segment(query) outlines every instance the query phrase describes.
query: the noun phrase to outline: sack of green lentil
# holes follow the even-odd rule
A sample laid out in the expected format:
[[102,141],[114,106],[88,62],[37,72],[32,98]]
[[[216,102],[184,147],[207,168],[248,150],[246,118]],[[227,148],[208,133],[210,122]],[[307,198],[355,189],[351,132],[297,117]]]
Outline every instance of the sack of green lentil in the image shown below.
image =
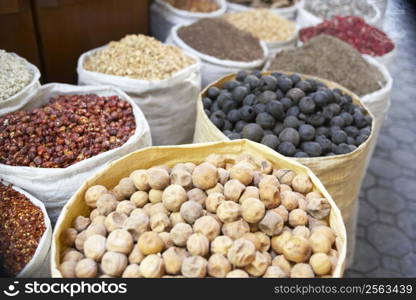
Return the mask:
[[[272,1],[272,3],[269,1],[258,1],[236,0],[228,0],[227,7],[227,12],[240,12],[249,10],[252,8],[265,8],[269,9],[274,13],[290,20],[295,20],[296,18],[298,9],[301,3],[301,1],[292,0],[284,2],[285,1]],[[284,6],[280,6],[282,2]]]
[[368,0],[329,1],[325,0],[308,0],[306,1],[302,1],[297,13],[297,23],[300,28],[312,26],[322,23],[324,20],[329,19],[334,16],[349,16],[349,15],[362,17],[368,23],[375,26],[380,27],[382,26],[382,20],[380,11],[374,3]]
[[[334,147],[327,138],[323,144],[330,144],[330,149],[324,153],[322,149],[318,154],[314,154],[317,142],[306,145],[304,149],[302,145],[296,145],[300,150],[286,142],[286,137],[280,134],[278,140],[275,139],[278,146],[273,146],[277,151],[286,153],[296,161],[310,168],[318,177],[323,183],[340,209],[347,229],[348,245],[348,252],[347,262],[349,263],[353,260],[354,249],[350,247],[354,245],[356,225],[358,196],[369,158],[371,149],[374,142],[374,129],[369,132],[365,133],[365,137],[360,137],[360,143],[351,148],[346,144]],[[247,130],[243,130],[243,135],[234,136],[232,131],[227,135],[217,128],[212,121],[214,117],[209,118],[204,107],[203,101],[199,100],[197,108],[197,119],[194,138],[195,143],[209,142],[223,140],[227,140],[231,138],[245,138],[255,135],[254,128],[247,128]],[[298,75],[302,78],[315,79],[325,84],[331,89],[338,89],[344,93],[350,95],[352,103],[362,108],[368,116],[371,116],[371,128],[375,126],[374,119],[357,96],[338,84],[325,80],[314,77],[303,75]],[[232,74],[220,79],[204,89],[201,94],[202,99],[208,98],[208,91],[210,87],[227,88],[234,85],[224,86],[225,83],[236,78],[236,74]],[[292,121],[298,119],[288,114],[287,124],[280,123],[280,129],[274,128],[269,129],[271,135],[277,129],[281,133],[283,128],[294,126]],[[256,118],[254,122],[262,124],[265,128],[270,119],[266,118]],[[268,82],[272,87],[274,81],[269,78],[262,81],[257,81],[267,86]],[[255,109],[261,110],[261,107],[250,109],[240,113],[247,114],[252,114]],[[272,141],[264,140],[260,137],[257,141],[269,144],[276,144]],[[249,78],[249,80],[247,75],[245,83],[258,82],[253,78]],[[258,115],[264,117],[268,117],[268,113],[260,114],[260,110]],[[296,114],[296,109],[292,108],[290,113]],[[265,96],[259,93],[260,101],[267,101],[260,98]],[[246,99],[244,103],[248,101],[252,102],[254,99]],[[303,102],[308,102],[312,97],[303,97],[309,100]],[[265,76],[272,72],[264,72]],[[345,151],[340,148],[348,147]],[[295,152],[300,154],[294,157]],[[283,79],[281,84],[286,84]],[[306,95],[301,93],[297,90],[298,94]],[[289,146],[294,148],[292,152]],[[320,156],[321,153],[327,156]],[[324,147],[319,144],[319,148]],[[274,108],[270,106],[269,110]],[[308,135],[305,131],[303,134]],[[294,103],[289,99],[292,104]],[[236,127],[240,126],[235,124]],[[297,134],[298,138],[300,133]]]
[[[114,162],[87,180],[66,204],[56,224],[51,249],[51,271],[53,277],[142,277],[149,278],[170,277],[181,274],[185,277],[232,277],[236,276],[255,277],[343,277],[346,252],[346,233],[340,212],[330,195],[316,176],[306,167],[273,151],[268,147],[246,140],[162,147],[153,147],[134,152]],[[259,256],[266,255],[271,259],[267,263],[262,260],[261,267],[250,268],[248,264],[254,259],[255,247],[250,247],[250,253],[246,252],[246,247],[238,248],[238,253],[244,253],[244,263],[237,263],[236,257],[226,249],[212,252],[225,254],[217,268],[210,268],[213,258],[208,259],[210,249],[221,248],[220,239],[233,243],[241,243],[240,237],[251,230],[262,240],[257,247]],[[267,209],[266,217],[256,226],[249,226],[244,204],[250,199]],[[189,270],[189,262],[177,262],[173,268],[169,253],[173,250],[191,252],[200,264]],[[293,237],[306,247],[306,251],[298,251],[299,258],[291,250],[298,247],[289,247],[287,240],[288,233],[293,233]],[[325,268],[313,263],[310,247],[327,261]],[[115,200],[112,196],[123,190],[126,200],[111,208],[106,204]],[[181,236],[177,223],[189,228],[190,238],[180,241],[174,237]],[[308,211],[307,219],[302,218],[304,226],[297,225],[294,214]],[[116,235],[126,242],[117,250],[113,250],[113,239]],[[294,201],[299,201],[299,209],[294,209],[293,201],[285,201],[280,195],[284,194],[296,197]],[[312,198],[318,196],[326,205],[310,207]],[[156,183],[159,190],[164,191],[157,203],[154,190]],[[193,244],[202,245],[206,244],[206,251],[194,249]],[[279,266],[277,274],[267,268],[271,263],[274,267]],[[287,251],[278,247],[280,237],[286,247]],[[316,234],[321,228],[332,237]],[[268,198],[263,192],[263,188],[273,190]],[[87,269],[77,270],[75,264],[86,265]],[[179,247],[172,246],[164,252],[165,244],[173,243]],[[187,214],[189,206],[200,212]],[[268,215],[277,220],[266,225]],[[281,259],[287,264],[281,271],[279,263]],[[230,216],[225,212],[227,205],[233,211]],[[284,184],[280,185],[275,178],[280,175]],[[201,243],[190,243],[191,239],[197,240],[203,239]],[[294,181],[299,182],[298,187],[308,185],[299,189],[295,187]],[[290,185],[300,193],[290,192]],[[239,180],[235,179],[238,174],[245,174]],[[237,172],[239,164],[245,171]],[[260,212],[256,214],[257,222],[261,216]],[[197,237],[190,237],[193,229]],[[94,232],[99,232],[100,236],[93,237]],[[240,206],[241,202],[242,219],[239,215]],[[298,264],[289,264],[285,257],[289,260]],[[256,224],[255,219],[250,219],[252,224]],[[106,252],[106,241],[110,251]],[[193,221],[193,227],[186,223]],[[205,234],[210,239],[204,241]],[[227,262],[229,258],[235,266]],[[330,264],[327,257],[332,257]]]
[[117,42],[112,42],[106,46],[95,49],[82,54],[78,61],[77,71],[78,75],[78,84],[83,85],[110,85],[120,89],[129,95],[134,102],[141,108],[150,126],[154,145],[172,145],[190,142],[194,133],[195,105],[200,90],[201,80],[199,59],[191,54],[186,54],[178,47],[163,44],[153,38],[142,35],[130,35]]
[[111,161],[138,149],[152,145],[152,141],[149,126],[142,112],[132,99],[119,89],[109,86],[77,86],[53,83],[41,86],[21,110],[4,115],[0,115],[0,136],[5,140],[0,146],[0,173],[3,179],[25,190],[43,202],[52,220],[55,221],[61,209],[82,181]]
[[170,0],[156,0],[151,4],[150,11],[150,29],[151,35],[162,41],[165,41],[169,35],[172,28],[173,27],[179,24],[189,24],[199,19],[206,18],[218,17],[226,12],[226,0],[190,0],[186,1]]
[[178,25],[172,28],[171,34],[167,41],[181,48],[186,52],[198,57],[201,61],[201,65],[202,85],[203,87],[216,80],[228,74],[241,70],[254,70],[261,69],[268,55],[268,52],[266,44],[254,37],[249,33],[238,29],[223,19],[217,18],[203,19],[189,25]]
[[1,64],[0,73],[0,114],[2,114],[17,110],[26,104],[31,95],[40,85],[39,79],[40,75],[38,68],[23,58],[14,53],[8,53],[0,49],[0,66]]
[[0,219],[2,226],[0,230],[0,239],[2,242],[0,245],[0,275],[7,276],[24,278],[33,277],[50,277],[50,249],[52,237],[52,230],[51,223],[43,203],[25,191],[15,186],[10,185],[6,182],[0,180],[0,202],[1,212]]

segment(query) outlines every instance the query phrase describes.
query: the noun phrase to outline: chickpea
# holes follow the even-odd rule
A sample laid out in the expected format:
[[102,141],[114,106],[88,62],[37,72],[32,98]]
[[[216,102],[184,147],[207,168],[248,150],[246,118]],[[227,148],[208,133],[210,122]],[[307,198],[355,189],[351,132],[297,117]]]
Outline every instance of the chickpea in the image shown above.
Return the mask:
[[163,191],[161,190],[151,189],[149,192],[149,199],[150,203],[154,204],[162,202],[163,195]]
[[227,236],[218,236],[212,241],[211,246],[211,252],[215,254],[216,253],[220,254],[227,255],[228,251],[228,249],[232,246],[233,242],[231,238]]
[[308,224],[308,218],[307,214],[304,210],[300,209],[293,209],[289,214],[289,222],[290,226],[294,227],[299,226],[304,226]]
[[249,278],[249,275],[244,271],[239,269],[235,269],[231,271],[226,275],[226,278]]
[[113,194],[109,193],[105,193],[100,196],[96,202],[97,210],[100,214],[106,216],[112,212],[116,210],[118,203],[117,199]]
[[239,181],[235,179],[232,180],[228,181],[224,186],[224,195],[226,199],[236,202],[238,202],[239,199],[241,195],[244,191],[245,187],[246,186]]
[[284,207],[289,211],[291,211],[297,208],[298,208],[299,203],[298,201],[298,197],[295,192],[285,191],[280,194],[281,198],[281,202]]
[[86,257],[94,260],[95,261],[100,261],[106,251],[106,239],[104,236],[100,235],[92,235],[85,240],[84,247],[84,253]]
[[146,204],[148,203],[149,199],[149,195],[147,192],[138,190],[140,191],[137,191],[131,196],[130,201],[136,205],[136,207],[141,208]]
[[107,188],[101,185],[96,185],[87,189],[87,190],[84,197],[86,203],[88,207],[96,208],[96,203],[99,197],[103,194],[107,193]]
[[97,269],[97,265],[95,261],[89,258],[84,258],[76,263],[75,270],[75,274],[77,278],[91,278],[96,277],[98,268]]
[[230,179],[236,179],[240,181],[243,184],[247,186],[248,185],[253,182],[254,171],[252,165],[246,162],[242,162],[235,164],[230,170]]
[[276,266],[280,268],[280,269],[284,271],[286,277],[288,277],[290,275],[292,267],[291,263],[286,259],[284,255],[277,255],[272,261],[272,266]]
[[144,278],[159,278],[163,276],[165,271],[163,259],[159,256],[154,254],[150,254],[152,255],[149,255],[143,259],[140,265],[140,272]]
[[124,200],[124,201],[119,202],[117,206],[116,211],[120,213],[124,213],[125,215],[129,216],[131,212],[135,209],[136,209],[136,205],[132,202],[128,200]]
[[291,239],[292,235],[291,233],[287,231],[283,231],[280,235],[273,236],[271,240],[271,246],[274,251],[278,254],[282,254],[284,245]]
[[184,249],[176,247],[172,247],[168,249],[162,254],[162,256],[164,263],[166,273],[174,275],[178,274],[181,270],[182,265],[183,261],[188,255],[186,251]]
[[312,269],[310,265],[305,263],[300,263],[296,264],[292,267],[290,275],[291,278],[314,278],[315,276]]
[[204,208],[207,197],[207,195],[203,190],[196,188],[194,188],[187,192],[187,194],[189,201],[193,201],[198,203],[202,206],[203,206]]
[[169,232],[161,232],[160,234],[159,232],[159,237],[163,240],[164,244],[164,249],[167,249],[174,246],[174,244],[172,240]]
[[285,184],[291,186],[293,180],[296,175],[295,171],[283,169],[278,169],[280,170],[275,170],[273,171],[273,175],[277,177],[277,178],[281,184]]
[[263,185],[263,186],[259,188],[259,193],[261,201],[263,202],[267,209],[271,209],[275,208],[279,206],[281,202],[279,190],[276,186],[272,185]]
[[89,225],[91,222],[91,220],[89,218],[81,216],[77,216],[79,217],[76,217],[73,223],[73,227],[79,232],[81,232],[85,230]]
[[214,254],[209,258],[208,263],[208,274],[213,277],[218,278],[223,278],[232,270],[232,266],[228,259],[222,254]]
[[218,183],[219,177],[218,172],[215,166],[210,163],[205,162],[195,167],[194,172],[193,170],[192,177],[193,185],[198,188],[205,190],[209,189],[213,187]]
[[304,194],[306,194],[312,191],[313,187],[313,184],[309,178],[310,177],[305,174],[299,174],[295,176],[292,181],[292,187],[294,191]]
[[163,203],[158,203],[154,204],[150,204],[152,205],[149,207],[149,216],[151,217],[156,214],[163,213],[161,214],[168,215],[169,213],[169,212],[166,208]]
[[201,256],[205,256],[208,254],[209,250],[209,240],[203,234],[197,233],[193,233],[189,238],[186,244],[187,245],[187,249],[191,255]]
[[172,225],[173,226],[177,225],[179,223],[185,223],[185,221],[181,215],[180,212],[172,212],[169,217]]
[[124,223],[128,216],[123,213],[115,212],[111,212],[106,218],[104,224],[106,228],[107,232],[111,232],[117,229],[121,229],[122,228]]
[[168,172],[162,168],[154,167],[151,168],[147,170],[148,178],[148,182],[151,189],[160,190],[164,190],[170,183],[170,176]]
[[305,239],[299,236],[292,236],[283,246],[283,256],[290,261],[297,263],[305,262],[306,261],[310,258],[311,254],[311,245],[308,240]]
[[157,213],[153,215],[152,215],[150,219],[150,225],[151,229],[155,232],[161,233],[162,232],[169,231],[171,227],[170,219],[169,218],[166,214],[162,213]]
[[271,243],[270,239],[267,235],[260,231],[253,233],[256,235],[260,242],[260,247],[258,250],[262,252],[267,251],[269,250]]
[[143,277],[140,272],[140,268],[139,265],[135,264],[131,264],[127,266],[122,275],[122,278],[141,278]]
[[81,252],[80,252],[73,248],[68,248],[67,251],[65,251],[62,258],[62,262],[71,261],[77,262],[85,257],[84,256]]
[[244,191],[239,200],[239,203],[242,204],[246,200],[244,199],[251,198],[260,199],[259,191],[257,187],[253,186],[247,186]]
[[321,253],[316,253],[311,256],[309,262],[315,274],[318,275],[323,276],[321,275],[326,275],[331,272],[332,265],[330,259],[327,254]]
[[251,275],[255,277],[258,277],[263,275],[266,271],[268,267],[268,257],[260,252],[257,251],[255,255],[255,259],[248,265],[244,267],[245,271],[249,273]]
[[208,211],[212,213],[216,213],[219,205],[223,202],[225,201],[225,197],[223,194],[219,193],[212,193],[208,195],[205,202],[205,206],[207,210]]
[[326,235],[329,240],[330,240],[332,246],[335,241],[336,236],[335,235],[333,231],[330,227],[326,226],[315,226],[311,231],[311,233],[315,233],[318,232],[324,235]]
[[185,246],[187,241],[189,238],[193,233],[192,227],[188,224],[184,223],[177,223],[172,229],[170,233],[173,242],[176,246],[180,246],[181,247]]
[[156,232],[155,232],[149,231],[151,232],[146,232],[141,235],[138,240],[138,245],[140,250],[143,255],[155,254],[163,251],[164,247],[164,243],[163,241]]
[[137,190],[147,192],[150,188],[149,181],[149,177],[146,170],[135,170],[129,176],[132,180]]
[[224,187],[221,183],[217,183],[214,187],[211,188],[206,190],[207,195],[211,194],[212,193],[219,193],[224,194]]
[[244,267],[248,265],[254,261],[255,259],[256,253],[256,249],[252,242],[249,241],[245,239],[238,239],[233,242],[233,245],[229,248],[227,256],[229,260],[234,266],[239,267]]
[[195,221],[193,228],[194,232],[204,234],[210,242],[212,241],[220,234],[221,228],[220,224],[211,216],[203,216]]
[[266,271],[264,275],[263,274],[263,278],[286,278],[287,276],[287,275],[280,267],[276,266],[269,266]]
[[260,189],[265,186],[271,185],[277,187],[277,189],[280,185],[280,183],[279,180],[275,177],[277,176],[271,175],[263,175],[258,185]]
[[284,223],[283,220],[280,215],[272,211],[268,211],[260,222],[259,225],[259,229],[266,234],[270,236],[273,236],[278,234],[282,231]]
[[230,237],[231,239],[235,240],[240,238],[245,234],[250,232],[250,228],[247,222],[242,219],[239,220],[234,222],[227,223],[223,225],[222,230],[223,234]]
[[87,238],[86,233],[86,231],[82,231],[82,232],[78,234],[75,240],[75,246],[77,250],[82,251],[83,251],[83,247],[86,239]]
[[228,171],[223,168],[219,168],[217,169],[219,176],[219,181],[223,186],[229,179],[229,171]]
[[125,220],[122,228],[130,233],[134,241],[137,241],[140,236],[140,235],[149,230],[149,223],[150,225],[149,217],[143,213],[140,214],[130,215],[130,217]]
[[329,238],[325,235],[319,232],[315,232],[311,234],[309,241],[312,248],[313,253],[323,253],[327,254],[331,248],[331,242]]
[[109,234],[107,238],[106,245],[107,250],[110,251],[119,252],[125,254],[129,254],[131,251],[133,247],[133,238],[129,232],[125,230],[121,229],[116,229]]
[[128,199],[136,190],[133,180],[127,177],[126,178],[122,178],[117,186],[119,190],[123,196],[123,199]]
[[64,278],[75,278],[76,276],[75,269],[78,262],[79,261],[71,260],[67,260],[69,261],[65,261],[59,266],[59,270]]
[[70,247],[74,246],[77,235],[77,230],[74,228],[66,228],[68,229],[64,229],[61,234],[60,239],[63,244]]
[[242,216],[244,220],[250,223],[257,223],[264,217],[266,208],[262,201],[258,199],[254,198],[247,198],[242,204],[241,206]]
[[170,175],[171,181],[172,184],[176,184],[181,186],[185,188],[190,188],[192,185],[192,176],[190,172],[184,167],[182,168],[174,168],[171,173]]
[[240,217],[240,205],[232,201],[224,201],[218,206],[217,211],[217,215],[220,219],[222,222],[227,223],[235,221]]
[[162,197],[162,201],[165,207],[170,211],[175,212],[179,211],[181,206],[184,202],[188,200],[186,191],[185,190],[182,186],[178,185],[169,185],[163,192]]
[[133,248],[128,257],[128,260],[130,264],[140,264],[140,263],[144,258],[145,257],[141,252],[139,247],[138,244],[135,244]]
[[180,208],[180,213],[182,217],[187,223],[192,224],[199,218],[201,217],[203,212],[203,208],[202,205],[197,202],[193,201],[188,201],[184,203],[183,203],[181,207]]
[[222,155],[217,154],[213,153],[214,154],[210,154],[205,160],[207,162],[213,165],[217,168],[224,168],[226,163],[225,161],[225,157]]
[[188,278],[202,278],[206,276],[207,270],[207,266],[208,264],[206,259],[200,256],[189,256],[191,257],[186,257],[183,261],[181,269],[182,275]]

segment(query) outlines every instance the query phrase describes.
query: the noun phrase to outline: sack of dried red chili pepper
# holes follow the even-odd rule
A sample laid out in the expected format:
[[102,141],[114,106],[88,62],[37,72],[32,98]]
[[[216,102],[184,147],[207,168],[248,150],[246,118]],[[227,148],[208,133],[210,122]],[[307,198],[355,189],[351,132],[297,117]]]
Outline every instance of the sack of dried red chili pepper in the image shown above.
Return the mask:
[[387,55],[392,54],[395,49],[395,44],[387,35],[387,34],[375,27],[367,23],[361,18],[353,16],[341,17],[343,16],[336,16],[317,25],[301,29],[299,33],[299,38],[301,42],[306,42],[317,35],[326,34],[334,36],[348,43],[360,52],[360,53],[369,55],[378,58],[386,57]]
[[49,249],[51,244],[52,234],[52,230],[50,221],[43,203],[38,200],[23,190],[0,181],[0,268],[0,275],[10,277],[42,277],[49,276]]
[[0,115],[0,173],[3,179],[20,187],[39,199],[44,203],[52,220],[56,219],[62,207],[86,178],[110,162],[140,148],[151,146],[151,138],[149,126],[142,112],[129,96],[117,88],[106,86],[77,86],[62,84],[48,84],[39,88],[27,104],[20,110],[4,115]]

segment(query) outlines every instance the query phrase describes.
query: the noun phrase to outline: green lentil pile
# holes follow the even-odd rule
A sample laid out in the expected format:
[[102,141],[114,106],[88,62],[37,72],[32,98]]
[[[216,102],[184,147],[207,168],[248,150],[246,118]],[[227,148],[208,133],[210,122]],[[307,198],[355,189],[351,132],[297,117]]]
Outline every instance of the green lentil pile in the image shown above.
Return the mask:
[[30,83],[33,77],[33,73],[29,70],[27,66],[27,62],[23,59],[19,57],[0,49],[0,101],[4,101],[21,91],[25,87]]
[[293,50],[289,50],[278,53],[272,62],[269,68],[271,70],[280,70],[307,74],[336,82],[360,96],[374,92],[380,89],[384,84],[384,79],[382,74],[372,65],[366,61],[358,51],[348,44],[334,37],[326,35],[319,35],[308,42],[301,47]]

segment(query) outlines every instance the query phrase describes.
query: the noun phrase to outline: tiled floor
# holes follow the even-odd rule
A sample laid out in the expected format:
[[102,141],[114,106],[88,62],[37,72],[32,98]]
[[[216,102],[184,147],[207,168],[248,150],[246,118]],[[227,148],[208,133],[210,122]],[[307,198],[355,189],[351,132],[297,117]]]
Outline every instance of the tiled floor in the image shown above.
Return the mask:
[[352,268],[346,272],[347,277],[416,277],[416,78],[415,74],[416,62],[416,13],[415,8],[410,6],[411,1],[389,0],[389,6],[385,22],[385,29],[396,41],[398,48],[396,59],[390,69],[394,82],[392,93],[392,103],[388,116],[385,122],[360,195],[360,210],[355,259]]

